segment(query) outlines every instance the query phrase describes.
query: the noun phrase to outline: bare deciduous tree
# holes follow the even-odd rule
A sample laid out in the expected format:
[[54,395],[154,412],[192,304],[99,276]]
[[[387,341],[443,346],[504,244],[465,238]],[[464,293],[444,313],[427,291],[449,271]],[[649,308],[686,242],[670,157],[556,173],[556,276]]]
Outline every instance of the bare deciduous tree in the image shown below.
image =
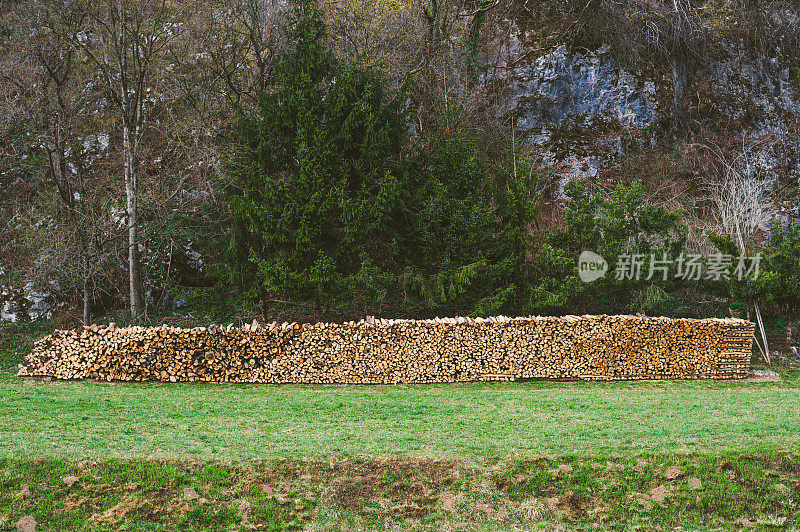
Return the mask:
[[15,23],[26,30],[12,49],[15,55],[13,66],[2,75],[7,84],[14,84],[24,97],[16,99],[17,103],[34,125],[31,131],[33,153],[41,150],[45,156],[42,172],[55,193],[54,201],[51,193],[43,193],[40,201],[18,211],[36,230],[53,238],[42,238],[35,247],[39,256],[50,256],[47,261],[35,260],[29,276],[45,281],[67,281],[72,287],[77,279],[82,293],[82,318],[85,325],[91,321],[92,287],[102,265],[101,255],[104,244],[114,238],[109,231],[107,209],[109,193],[101,178],[98,160],[108,148],[107,137],[99,136],[94,118],[100,110],[101,96],[86,76],[86,70],[68,33],[58,23],[60,16],[51,5],[43,6],[35,2],[25,2],[13,14]]
[[208,30],[203,39],[203,53],[208,55],[215,80],[221,82],[221,90],[237,107],[257,104],[259,92],[267,90],[271,78],[276,56],[281,42],[281,33],[285,12],[288,8],[287,3],[281,0],[212,0],[203,6],[204,25]]
[[122,137],[126,204],[127,246],[130,310],[133,320],[139,319],[145,310],[143,301],[139,230],[139,187],[142,147],[149,125],[148,114],[154,80],[160,73],[168,45],[182,32],[182,23],[190,6],[169,3],[164,0],[105,0],[98,2],[74,0],[59,8],[63,27],[68,28],[71,42],[82,51],[96,69],[97,78],[118,114]]
[[[734,241],[741,255],[749,255],[757,249],[756,236],[761,231],[766,231],[775,215],[769,195],[773,185],[764,177],[764,166],[758,162],[756,149],[752,145],[743,147],[742,151],[734,157],[727,157],[722,154],[718,155],[723,171],[721,179],[710,188],[710,196],[719,226],[719,232],[730,237]],[[758,300],[748,302],[753,308],[761,333],[763,343],[765,360],[770,364],[770,351]]]
[[681,125],[686,115],[685,95],[693,68],[704,62],[713,50],[723,39],[726,28],[724,22],[724,10],[707,3],[700,4],[689,0],[622,0],[621,2],[611,1],[603,4],[607,10],[614,13],[626,31],[621,34],[621,42],[616,44],[631,48],[646,48],[671,64],[673,93],[673,112],[676,127]]

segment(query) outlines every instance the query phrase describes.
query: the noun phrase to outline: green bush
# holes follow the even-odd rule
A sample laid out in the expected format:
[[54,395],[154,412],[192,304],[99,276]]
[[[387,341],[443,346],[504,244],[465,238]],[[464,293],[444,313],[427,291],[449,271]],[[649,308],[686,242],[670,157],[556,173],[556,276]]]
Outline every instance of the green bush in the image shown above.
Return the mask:
[[[647,281],[650,259],[675,258],[682,252],[687,238],[687,230],[680,211],[671,211],[662,206],[649,205],[645,200],[643,187],[639,181],[629,186],[619,184],[612,193],[589,193],[586,180],[573,180],[566,187],[565,194],[570,200],[563,214],[563,226],[547,233],[536,257],[537,278],[532,309],[540,312],[553,313],[617,313],[634,311],[656,313],[663,313],[671,300],[670,293],[680,288],[671,269],[665,281],[657,276]],[[580,253],[587,250],[597,253],[608,262],[609,270],[604,277],[590,283],[582,282],[578,274],[577,261]],[[640,278],[617,278],[615,271],[620,255],[641,255]]]

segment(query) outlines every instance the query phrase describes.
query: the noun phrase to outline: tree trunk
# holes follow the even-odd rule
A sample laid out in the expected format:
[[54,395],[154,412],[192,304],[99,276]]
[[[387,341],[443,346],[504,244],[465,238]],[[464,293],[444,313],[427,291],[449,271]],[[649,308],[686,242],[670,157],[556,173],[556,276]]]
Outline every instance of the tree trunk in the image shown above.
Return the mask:
[[87,326],[91,323],[89,288],[89,264],[88,249],[84,244],[83,261],[83,324]]
[[795,320],[794,317],[790,317],[789,322],[786,328],[786,343],[787,347],[791,349],[792,345],[792,337]]
[[83,324],[87,326],[91,324],[90,301],[88,286],[88,279],[84,279],[83,286]]
[[141,288],[141,268],[139,252],[138,231],[138,214],[135,157],[130,152],[130,143],[126,141],[126,157],[125,174],[128,247],[129,293],[131,318],[135,321],[139,320],[143,312]]
[[366,318],[366,307],[363,296],[363,292],[362,287],[360,282],[356,282],[356,307],[357,319],[361,320]]
[[259,297],[259,303],[261,315],[262,319],[265,323],[269,321],[268,318],[268,306],[266,300],[266,296],[262,293]]
[[685,115],[684,93],[687,83],[687,71],[685,62],[680,58],[675,55],[672,59],[673,97],[673,107],[674,125],[676,129],[682,129],[684,125]]

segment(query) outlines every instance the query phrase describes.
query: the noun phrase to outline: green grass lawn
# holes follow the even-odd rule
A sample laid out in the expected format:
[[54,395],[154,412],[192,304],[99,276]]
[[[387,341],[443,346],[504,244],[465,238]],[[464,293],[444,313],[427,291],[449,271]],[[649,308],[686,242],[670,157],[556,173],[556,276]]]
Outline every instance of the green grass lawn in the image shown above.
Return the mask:
[[0,455],[11,457],[123,457],[236,458],[318,456],[411,455],[492,458],[516,453],[553,454],[576,452],[712,451],[758,447],[800,448],[800,387],[795,379],[773,384],[734,382],[554,383],[541,382],[448,384],[408,386],[300,386],[201,384],[123,384],[21,380],[11,377],[0,382]]
[[[517,531],[546,530],[740,530],[745,526],[760,530],[795,530],[800,520],[797,498],[800,491],[800,456],[769,452],[752,454],[684,455],[660,453],[626,457],[570,454],[559,458],[507,459],[485,468],[454,460],[404,458],[222,462],[151,461],[108,459],[99,461],[29,460],[0,460],[0,530],[27,514],[34,517],[42,530],[104,530],[171,531],[306,530],[319,532],[381,530]],[[74,483],[67,485],[62,479],[73,475]]]

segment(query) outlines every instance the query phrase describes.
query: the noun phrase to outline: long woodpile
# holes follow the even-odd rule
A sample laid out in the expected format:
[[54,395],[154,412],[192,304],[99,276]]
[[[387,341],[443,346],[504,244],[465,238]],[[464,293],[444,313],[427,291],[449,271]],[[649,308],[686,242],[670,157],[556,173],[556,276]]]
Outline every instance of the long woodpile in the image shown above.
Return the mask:
[[724,379],[743,378],[748,372],[754,324],[738,319],[677,319],[606,315],[590,316],[415,320],[368,320],[355,323],[278,324],[196,328],[91,326],[76,330],[57,331],[39,340],[20,366],[18,376],[135,381],[208,381],[276,383],[353,383],[370,384],[516,380],[521,379],[573,379],[596,380],[701,378]]

